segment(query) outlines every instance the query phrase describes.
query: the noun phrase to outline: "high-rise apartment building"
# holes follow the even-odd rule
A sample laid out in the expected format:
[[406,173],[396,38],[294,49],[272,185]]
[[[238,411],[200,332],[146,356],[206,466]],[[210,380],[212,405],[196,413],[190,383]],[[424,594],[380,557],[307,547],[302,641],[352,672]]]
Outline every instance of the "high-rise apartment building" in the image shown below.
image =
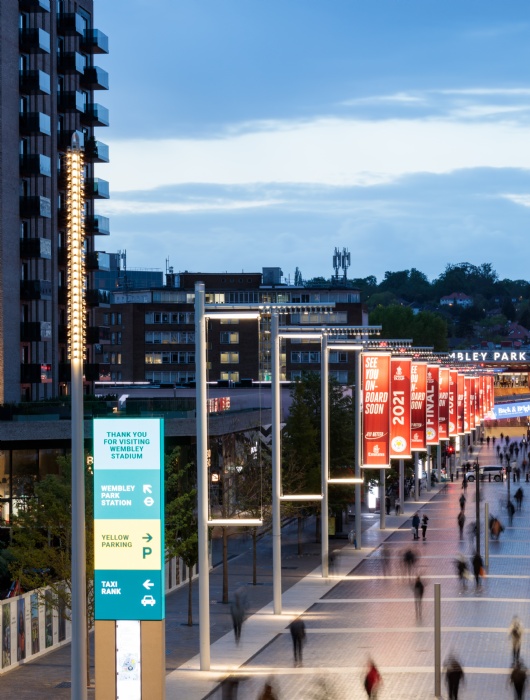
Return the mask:
[[84,153],[85,228],[86,246],[87,356],[84,375],[87,382],[100,377],[92,355],[92,345],[100,342],[105,330],[96,326],[93,320],[95,307],[108,301],[108,293],[94,288],[92,277],[103,259],[96,253],[95,236],[109,234],[109,221],[95,212],[95,200],[109,197],[108,182],[94,176],[94,164],[108,162],[108,147],[95,138],[95,129],[109,124],[107,109],[97,102],[97,92],[108,89],[108,74],[94,63],[98,54],[108,53],[108,37],[94,27],[93,0],[1,0],[0,5],[0,403],[51,398],[68,392],[69,370],[67,348],[67,255],[64,157],[75,133]]

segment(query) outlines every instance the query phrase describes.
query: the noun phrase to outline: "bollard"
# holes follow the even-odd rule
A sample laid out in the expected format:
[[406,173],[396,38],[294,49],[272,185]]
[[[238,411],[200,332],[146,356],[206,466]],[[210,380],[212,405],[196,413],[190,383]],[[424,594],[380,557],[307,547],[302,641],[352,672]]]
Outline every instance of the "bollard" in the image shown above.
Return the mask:
[[489,479],[488,477],[489,482],[491,482],[491,474],[488,475]]

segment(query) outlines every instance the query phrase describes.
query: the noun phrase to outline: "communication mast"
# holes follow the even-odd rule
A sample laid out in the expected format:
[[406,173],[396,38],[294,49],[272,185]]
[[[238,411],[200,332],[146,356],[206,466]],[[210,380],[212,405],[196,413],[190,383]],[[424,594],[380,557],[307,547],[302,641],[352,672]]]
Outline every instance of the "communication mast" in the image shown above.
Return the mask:
[[351,259],[350,252],[344,247],[341,252],[339,248],[335,248],[333,259],[333,265],[335,272],[335,280],[339,281],[339,269],[342,269],[343,273],[343,280],[346,281],[347,279],[347,270],[351,263]]

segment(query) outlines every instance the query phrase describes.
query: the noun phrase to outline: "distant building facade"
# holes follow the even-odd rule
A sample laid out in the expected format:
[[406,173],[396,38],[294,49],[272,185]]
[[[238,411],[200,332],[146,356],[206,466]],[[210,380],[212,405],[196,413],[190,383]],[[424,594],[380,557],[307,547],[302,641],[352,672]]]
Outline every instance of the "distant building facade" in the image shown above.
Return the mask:
[[469,307],[473,305],[473,298],[461,292],[453,292],[452,294],[445,296],[440,299],[440,305],[453,306]]
[[[96,347],[96,356],[102,367],[108,367],[108,375],[102,372],[101,381],[148,382],[165,385],[182,385],[195,382],[195,326],[194,303],[196,282],[204,282],[207,303],[247,306],[270,303],[290,305],[290,313],[281,316],[281,324],[302,326],[329,325],[368,325],[367,308],[360,302],[360,292],[346,285],[307,287],[281,284],[281,271],[277,268],[265,268],[263,273],[180,273],[167,275],[167,286],[157,289],[112,291],[110,308],[98,310],[99,322],[109,327],[110,343]],[[245,380],[267,381],[271,378],[270,317],[264,315],[260,321],[216,320],[212,318],[208,321],[207,336],[208,380],[213,381],[241,382]],[[281,345],[281,379],[294,380],[305,371],[320,371],[320,342],[290,339]],[[350,382],[353,375],[353,353],[330,351],[330,374],[343,384]],[[318,304],[335,304],[330,312]]]

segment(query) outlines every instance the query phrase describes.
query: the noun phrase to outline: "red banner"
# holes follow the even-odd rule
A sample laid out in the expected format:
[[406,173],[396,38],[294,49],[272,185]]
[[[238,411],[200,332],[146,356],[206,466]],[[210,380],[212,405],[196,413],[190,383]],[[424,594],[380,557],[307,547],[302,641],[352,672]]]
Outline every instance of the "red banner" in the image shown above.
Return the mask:
[[363,353],[362,358],[363,378],[362,376],[363,396],[363,467],[390,467],[389,446],[390,408],[389,401],[390,379],[390,353]]
[[422,362],[412,362],[411,367],[411,447],[412,451],[424,451],[426,448],[426,392],[427,364]]
[[438,403],[439,407],[438,426],[438,436],[439,440],[447,440],[449,437],[449,369],[440,367],[439,372],[439,399]]
[[457,378],[457,431],[459,435],[464,435],[465,431],[464,427],[465,421],[465,378],[463,374],[458,373]]
[[429,365],[427,367],[427,380],[426,403],[426,445],[436,445],[439,441],[438,432],[439,410],[439,365]]
[[472,430],[477,426],[476,415],[477,404],[476,397],[476,386],[475,377],[471,375],[470,379],[469,390],[469,407],[470,405],[469,421],[470,429]]
[[457,404],[458,406],[457,377],[458,373],[457,370],[450,370],[449,375],[449,437],[455,437],[458,435],[457,424]]
[[411,458],[411,409],[410,405],[411,387],[411,358],[391,358],[390,404],[390,459]]
[[464,433],[467,434],[471,433],[470,414],[471,416],[471,377],[465,375],[464,380]]

